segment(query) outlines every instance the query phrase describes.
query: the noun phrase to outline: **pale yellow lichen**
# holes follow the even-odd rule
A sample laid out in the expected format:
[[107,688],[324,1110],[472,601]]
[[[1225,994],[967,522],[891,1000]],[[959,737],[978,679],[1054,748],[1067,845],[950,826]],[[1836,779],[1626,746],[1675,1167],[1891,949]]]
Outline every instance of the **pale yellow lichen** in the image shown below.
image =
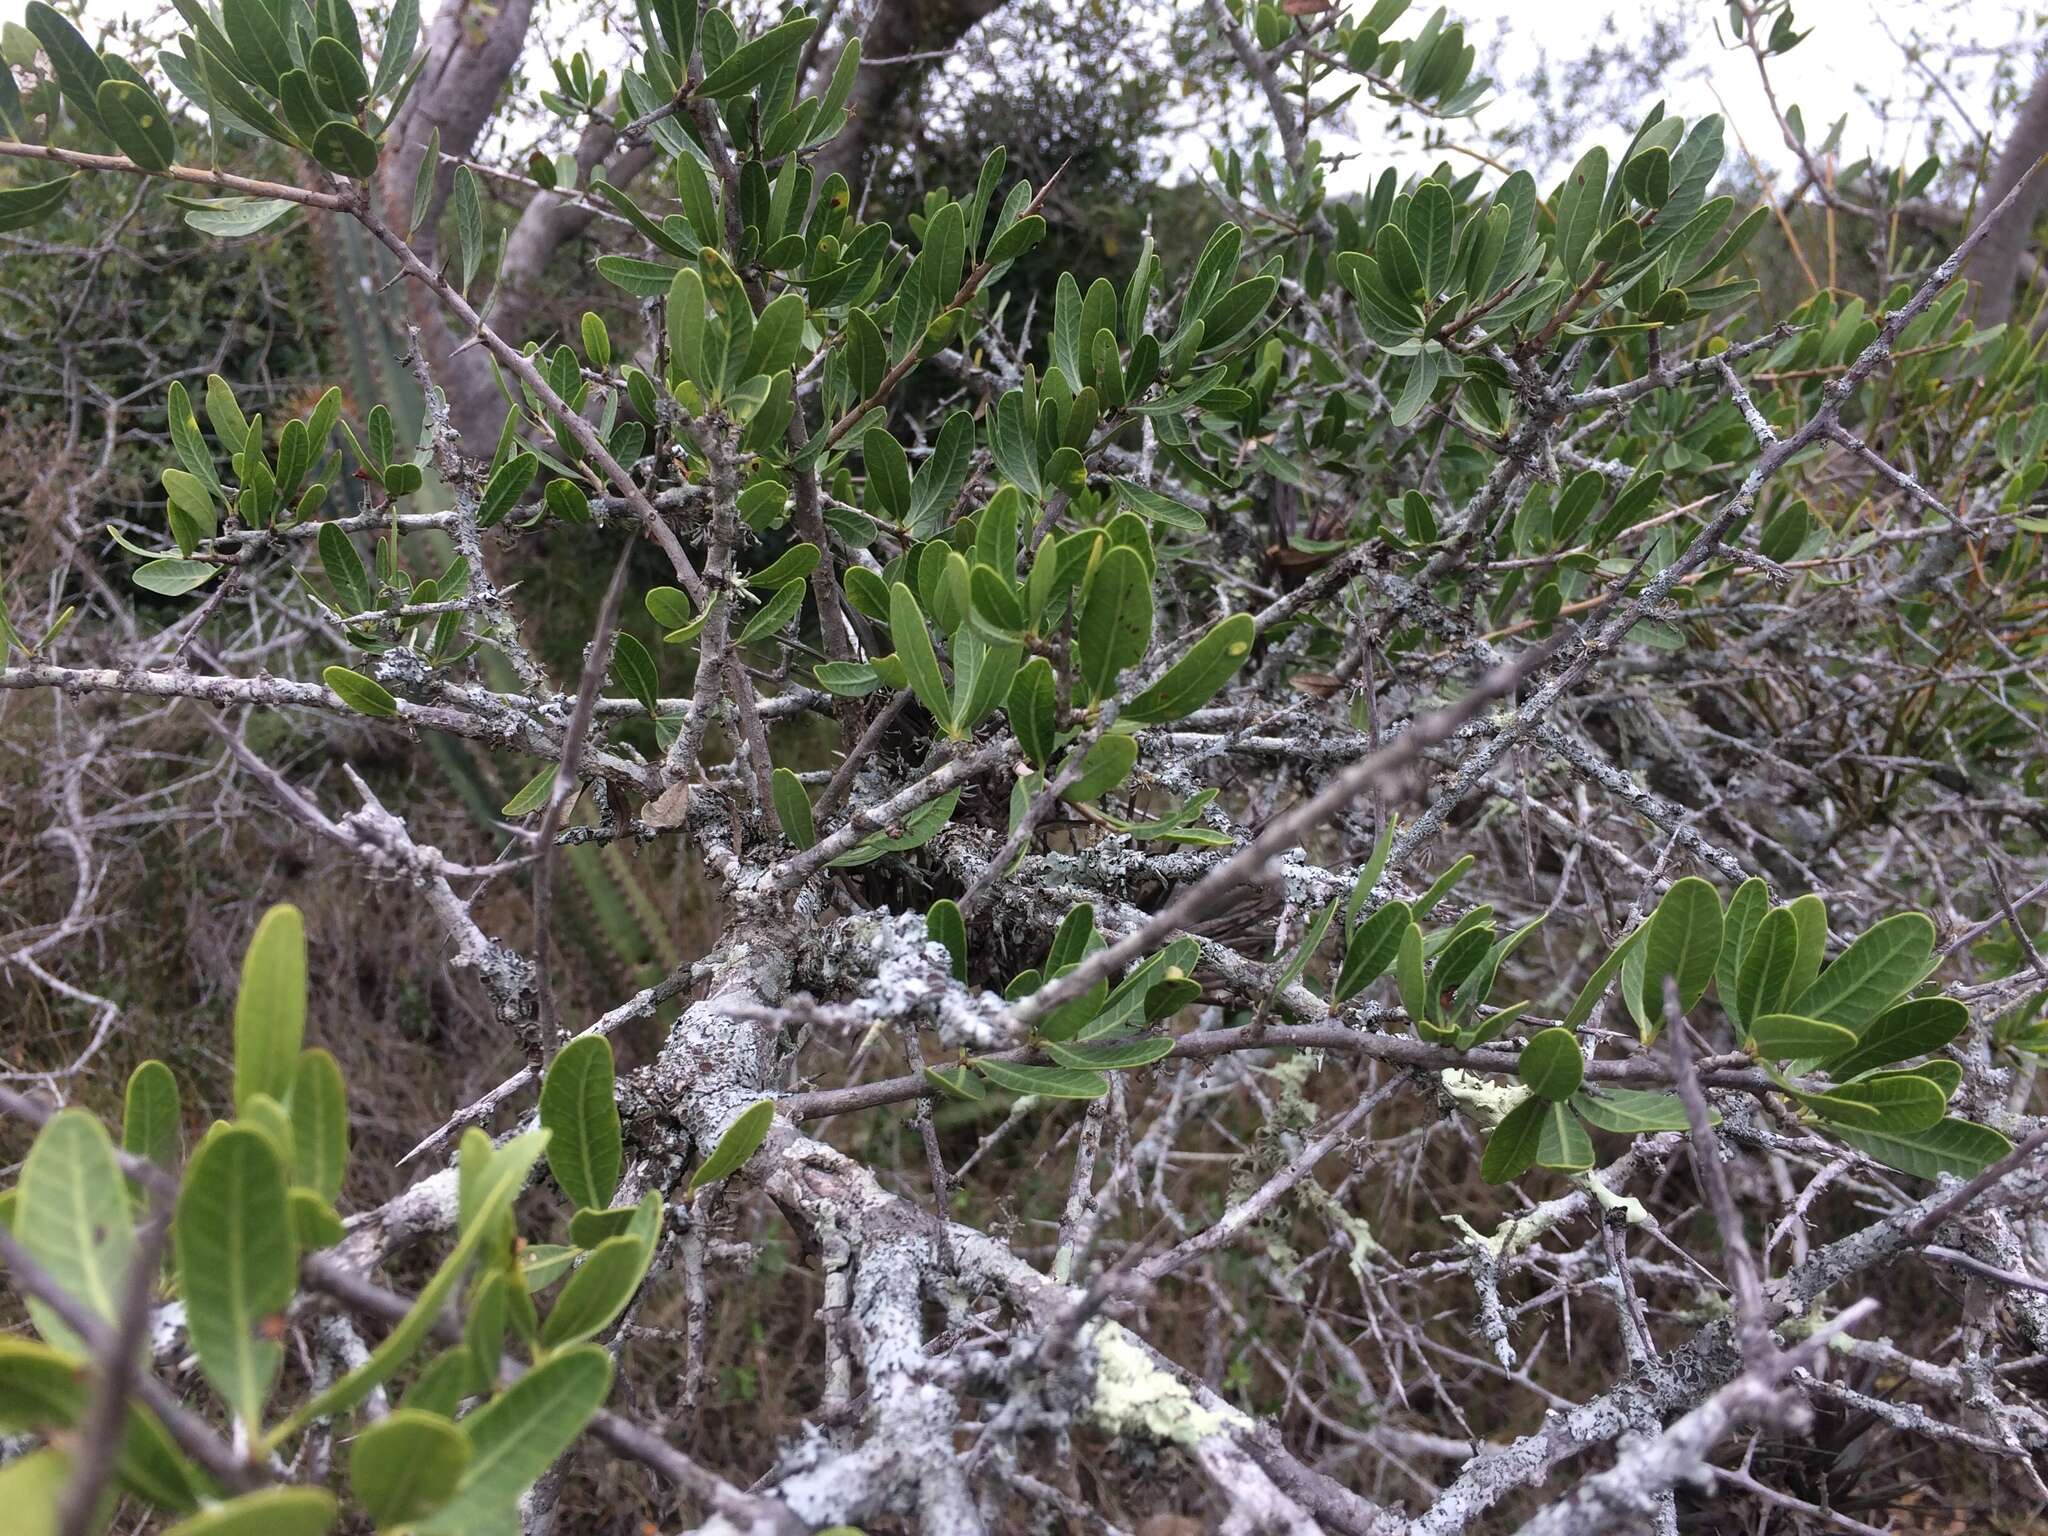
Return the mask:
[[1103,1428],[1116,1435],[1135,1434],[1188,1448],[1229,1428],[1249,1426],[1249,1421],[1232,1409],[1211,1409],[1199,1402],[1191,1390],[1153,1362],[1148,1352],[1127,1330],[1110,1321],[1094,1328],[1090,1342],[1096,1361],[1092,1416]]
[[1492,1128],[1510,1111],[1528,1097],[1529,1090],[1521,1085],[1505,1083],[1457,1068],[1447,1068],[1440,1075],[1443,1088],[1483,1128]]

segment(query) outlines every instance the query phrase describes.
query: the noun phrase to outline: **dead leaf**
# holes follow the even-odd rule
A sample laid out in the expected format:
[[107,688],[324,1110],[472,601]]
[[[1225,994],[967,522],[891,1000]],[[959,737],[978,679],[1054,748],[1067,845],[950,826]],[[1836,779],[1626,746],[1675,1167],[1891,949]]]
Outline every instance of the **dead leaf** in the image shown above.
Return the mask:
[[650,827],[660,830],[668,830],[680,827],[686,818],[692,786],[687,780],[680,780],[670,786],[644,808],[641,819]]

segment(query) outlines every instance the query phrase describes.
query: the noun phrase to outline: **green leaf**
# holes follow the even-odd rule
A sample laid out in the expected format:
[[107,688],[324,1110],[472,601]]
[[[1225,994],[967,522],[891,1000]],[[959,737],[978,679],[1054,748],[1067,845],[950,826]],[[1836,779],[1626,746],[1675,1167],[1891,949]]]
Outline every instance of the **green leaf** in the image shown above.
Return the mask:
[[622,1128],[615,1100],[615,1067],[610,1041],[602,1035],[588,1034],[574,1038],[556,1054],[544,1077],[539,1106],[540,1123],[549,1133],[547,1161],[558,1185],[578,1208],[603,1208],[608,1206],[619,1184],[623,1162]]
[[130,1075],[125,1090],[121,1149],[133,1156],[144,1158],[167,1170],[175,1170],[182,1142],[182,1109],[180,1092],[175,1077],[163,1062],[152,1059],[140,1063]]
[[1061,794],[1061,800],[1073,804],[1086,804],[1119,785],[1130,775],[1140,752],[1135,737],[1121,734],[1110,734],[1102,737],[1088,750],[1078,777]]
[[1043,216],[1032,214],[1019,219],[997,234],[990,242],[985,259],[993,266],[1012,260],[1034,247],[1043,238],[1048,226]]
[[349,1463],[350,1482],[365,1513],[380,1527],[408,1524],[433,1513],[452,1497],[470,1461],[470,1441],[456,1425],[440,1415],[402,1407],[362,1430],[351,1444]]
[[238,1112],[238,1122],[267,1135],[289,1182],[290,1166],[294,1137],[290,1114],[283,1102],[266,1093],[252,1094]]
[[830,861],[833,868],[857,867],[889,853],[907,851],[923,846],[945,828],[958,804],[962,792],[956,787],[909,814],[903,821],[904,832],[899,836],[884,832],[874,833],[852,851]]
[[338,1509],[333,1495],[321,1489],[302,1487],[278,1487],[245,1494],[214,1506],[166,1531],[163,1536],[318,1536],[330,1529]]
[[785,583],[750,617],[738,636],[738,643],[750,643],[778,633],[795,617],[802,605],[807,588],[807,582],[801,577]]
[[[569,1271],[577,1255],[577,1248],[566,1245],[534,1244],[522,1249],[520,1255],[521,1273],[530,1291],[538,1292],[547,1288]],[[584,1212],[579,1217],[596,1216],[604,1213]],[[630,1218],[632,1213],[624,1213]]]
[[1234,614],[1218,622],[1154,684],[1143,691],[1122,710],[1121,720],[1145,723],[1178,719],[1206,705],[1247,661],[1256,633],[1256,623],[1250,614]]
[[1968,1179],[2012,1152],[2012,1143],[1997,1130],[1965,1120],[1950,1117],[1925,1130],[1907,1133],[1853,1129],[1837,1125],[1831,1128],[1840,1139],[1896,1171],[1931,1180],[1947,1173]]
[[774,1109],[772,1101],[764,1099],[745,1110],[728,1125],[715,1148],[694,1173],[688,1187],[691,1194],[724,1178],[741,1168],[761,1146],[773,1121]]
[[957,903],[949,898],[941,898],[927,911],[927,933],[930,938],[944,945],[950,957],[951,971],[956,980],[966,982],[968,953],[965,919]]
[[307,1002],[306,960],[303,918],[296,907],[280,903],[270,908],[259,922],[243,960],[234,1023],[234,1102],[239,1113],[254,1094],[266,1094],[281,1104],[289,1097],[302,1046]]
[[911,504],[912,480],[905,451],[895,437],[884,428],[877,426],[866,429],[861,439],[862,457],[865,468],[869,512],[885,521],[900,524],[908,520]]
[[485,238],[481,192],[476,176],[469,166],[463,165],[457,168],[452,184],[451,197],[456,219],[457,242],[462,274],[462,288],[468,290],[483,259]]
[[477,520],[479,528],[490,528],[503,519],[527,492],[538,470],[538,458],[532,451],[522,451],[498,466],[493,472],[479,502]]
[[871,663],[851,662],[823,662],[813,667],[813,679],[820,688],[837,697],[855,698],[864,697],[881,686],[881,679],[875,667]]
[[1566,1102],[1550,1101],[1544,1103],[1536,1161],[1541,1166],[1559,1171],[1580,1172],[1590,1169],[1594,1163],[1594,1153],[1590,1138]]
[[[16,1536],[59,1536],[59,1511],[72,1477],[72,1455],[69,1450],[47,1445],[41,1449],[25,1450],[0,1467],[0,1506],[8,1509]],[[10,67],[0,59],[0,74],[8,73]]]
[[1151,1036],[1137,1039],[1096,1038],[1075,1043],[1048,1042],[1044,1049],[1062,1066],[1086,1070],[1106,1071],[1131,1069],[1162,1059],[1172,1052],[1174,1041],[1167,1036]]
[[778,767],[773,772],[771,782],[773,802],[779,824],[791,844],[800,849],[807,849],[815,845],[817,838],[810,800],[797,775],[787,767]]
[[221,0],[221,27],[245,78],[276,96],[282,76],[296,64],[280,23],[282,9],[273,10],[267,0]]
[[923,612],[908,587],[900,581],[892,584],[890,595],[890,628],[897,655],[904,665],[913,692],[943,730],[950,730],[952,723],[950,701],[926,625]]
[[803,296],[790,290],[768,303],[756,320],[738,377],[771,376],[794,365],[806,316]]
[[1495,1128],[1486,1145],[1480,1169],[1482,1179],[1489,1183],[1504,1183],[1519,1177],[1535,1162],[1543,1141],[1544,1131],[1554,1107],[1547,1101],[1532,1095],[1507,1112]]
[[661,298],[670,294],[678,269],[675,264],[607,254],[596,259],[596,270],[601,277],[638,298]]
[[[55,1114],[39,1132],[21,1169],[12,1234],[69,1297],[111,1326],[117,1317],[135,1247],[127,1190],[115,1160],[113,1144],[97,1118],[75,1107]],[[39,1332],[53,1345],[84,1354],[83,1344],[47,1304],[31,1296],[26,1304]]]
[[605,1400],[611,1384],[612,1360],[599,1346],[582,1344],[550,1356],[459,1425],[471,1449],[470,1461],[451,1500],[416,1526],[423,1536],[476,1536],[480,1531],[504,1529],[519,1499],[577,1437]]
[[1431,296],[1441,291],[1449,280],[1456,249],[1454,234],[1454,208],[1450,193],[1442,184],[1432,179],[1420,184],[1411,196],[1406,222],[1406,229],[1415,259],[1423,273],[1423,287]]
[[977,562],[972,566],[970,574],[970,596],[975,617],[988,629],[999,635],[1015,637],[1027,628],[1027,620],[1021,600],[1013,584],[988,565]]
[[613,677],[651,717],[658,713],[658,675],[655,664],[643,643],[628,633],[619,633],[615,640],[612,667]]
[[[425,220],[430,209],[442,162],[440,146],[440,127],[438,122],[432,129],[417,169],[407,229],[408,239],[416,233]],[[621,260],[625,258],[600,258],[598,268],[601,274],[610,277],[605,268],[605,260]],[[650,297],[667,291],[667,279],[665,275],[660,285]],[[386,61],[380,61],[380,78],[383,72]]]
[[379,153],[376,141],[352,123],[338,120],[324,123],[314,135],[310,147],[313,157],[329,171],[361,181],[367,181],[374,177],[378,165]]
[[66,175],[51,180],[14,188],[0,189],[0,233],[11,232],[32,226],[55,214],[65,203],[74,175]]
[[1738,1023],[1780,1011],[1785,1005],[1787,987],[1797,961],[1800,942],[1796,921],[1790,909],[1781,907],[1768,912],[1757,926],[1738,967],[1731,1010]]
[[316,1049],[300,1053],[292,1079],[289,1102],[293,1141],[291,1183],[309,1188],[330,1204],[338,1199],[344,1182],[349,1151],[349,1132],[345,1085],[340,1068],[330,1053]]
[[590,520],[588,495],[577,482],[563,478],[557,478],[548,482],[544,490],[543,501],[549,513],[559,520],[578,525],[587,524]]
[[1853,1032],[1862,1028],[1927,975],[1936,936],[1933,923],[1923,914],[1908,912],[1882,920],[1862,935],[1788,1005],[1787,1011],[1844,1025]]
[[1412,912],[1405,902],[1391,901],[1370,914],[1352,931],[1332,992],[1333,1001],[1340,1002],[1352,996],[1380,977],[1394,961],[1406,930],[1412,923]]
[[1844,1081],[1866,1071],[1940,1050],[1958,1036],[1969,1022],[1968,1010],[1963,1004],[1944,997],[1911,998],[1884,1012],[1863,1031],[1855,1048],[1823,1064],[1837,1081]]
[[986,1090],[965,1066],[943,1069],[927,1065],[924,1069],[924,1077],[946,1097],[957,1102],[978,1103],[986,1099]]
[[209,41],[201,44],[197,60],[199,74],[203,79],[205,93],[211,97],[212,114],[217,124],[226,126],[245,125],[250,130],[296,148],[297,141],[292,131],[279,116],[243,84],[236,71]]
[[333,110],[347,114],[357,112],[370,94],[370,84],[361,62],[355,52],[333,37],[323,36],[315,39],[307,54],[307,70],[322,101]]
[[1660,1025],[1664,1012],[1663,978],[1670,976],[1677,980],[1680,1012],[1689,1011],[1704,994],[1714,977],[1723,938],[1723,913],[1718,893],[1707,881],[1688,876],[1672,884],[1645,927],[1642,999],[1645,1016]]
[[338,1245],[347,1234],[340,1218],[331,1205],[314,1190],[301,1186],[293,1186],[287,1192],[292,1225],[300,1252],[312,1252]]
[[1622,179],[1625,189],[1640,202],[1651,208],[1661,208],[1669,198],[1671,190],[1671,158],[1668,150],[1660,146],[1653,146],[1636,153],[1622,168]]
[[[0,1337],[0,1428],[10,1433],[75,1429],[86,1417],[90,1382],[74,1354],[20,1337]],[[161,1508],[185,1513],[197,1507],[192,1470],[157,1419],[131,1403],[127,1409],[117,1474],[126,1487]],[[5,1483],[0,1483],[0,1508],[7,1508]]]
[[602,1209],[583,1209],[575,1212],[570,1223],[571,1242],[579,1249],[588,1250],[595,1248],[608,1239],[630,1231],[638,1213],[635,1207],[614,1207]]
[[[654,1259],[655,1244],[650,1237],[636,1231],[610,1237],[599,1243],[570,1276],[542,1327],[541,1342],[552,1350],[593,1337],[619,1316],[639,1289]],[[650,1190],[635,1221],[658,1233],[661,1195]],[[639,1219],[651,1210],[651,1220]]]
[[346,1412],[392,1378],[424,1342],[479,1248],[507,1215],[547,1142],[545,1128],[516,1137],[494,1149],[483,1132],[473,1126],[464,1136],[463,1153],[479,1148],[481,1171],[464,1192],[465,1220],[460,1237],[406,1314],[365,1361],[329,1387],[310,1396],[265,1438],[267,1445],[278,1445],[314,1420]]
[[95,99],[100,116],[108,134],[127,157],[147,170],[160,172],[168,168],[177,154],[176,140],[161,104],[146,86],[124,79],[107,79],[98,86]]
[[[1770,908],[1768,892],[1763,880],[1752,878],[1742,883],[1730,899],[1724,920],[1724,940],[1716,971],[1717,993],[1724,1009],[1734,1014],[1738,1023],[1742,1015],[1736,1012],[1740,968]],[[1596,498],[1603,485],[1595,485]]]
[[1607,182],[1608,156],[1604,147],[1596,145],[1586,153],[1568,175],[1557,201],[1557,250],[1568,277],[1578,276],[1583,256],[1598,228]]
[[349,536],[333,523],[322,526],[316,539],[323,570],[335,592],[337,603],[347,615],[369,610],[373,599],[373,590],[366,570]]
[[[1689,1130],[1690,1121],[1682,1101],[1676,1094],[1666,1092],[1586,1086],[1573,1096],[1571,1105],[1581,1118],[1599,1129],[1628,1135]],[[1710,1110],[1710,1119],[1718,1123],[1719,1114]]]
[[1825,1058],[1843,1053],[1856,1045],[1856,1035],[1844,1026],[1793,1014],[1767,1014],[1749,1022],[1749,1040],[1761,1057],[1770,1060]]
[[1825,951],[1828,928],[1825,904],[1818,895],[1806,894],[1789,903],[1787,909],[1792,915],[1798,940],[1792,972],[1786,987],[1787,995],[1795,998],[1812,983],[1819,970]]
[[649,615],[666,630],[682,628],[692,621],[694,614],[693,606],[687,594],[676,588],[658,586],[647,593],[644,604]]
[[1889,1134],[1910,1134],[1929,1130],[1944,1118],[1948,1097],[1933,1080],[1910,1073],[1894,1073],[1867,1078],[1857,1082],[1840,1085],[1828,1091],[1827,1099],[1864,1105],[1878,1113],[1875,1123],[1866,1123],[1858,1116],[1858,1127]]
[[1109,697],[1119,673],[1142,660],[1151,640],[1153,621],[1151,573],[1137,550],[1121,544],[1110,547],[1101,559],[1088,586],[1074,630],[1081,679],[1096,699]]
[[1395,964],[1397,987],[1404,1008],[1419,1034],[1434,1018],[1424,966],[1424,943],[1420,925],[1411,920],[1400,935]]
[[176,1205],[173,1240],[191,1339],[205,1377],[237,1417],[252,1432],[261,1426],[263,1407],[284,1360],[279,1323],[296,1290],[297,1252],[289,1210],[285,1170],[270,1137],[257,1130],[236,1124],[209,1135],[194,1154]]
[[210,563],[175,559],[155,559],[137,568],[132,577],[137,586],[167,596],[179,596],[191,591],[211,580],[218,572],[218,567]]
[[1580,1045],[1572,1032],[1557,1026],[1537,1032],[1524,1047],[1517,1060],[1518,1078],[1539,1097],[1558,1103],[1568,1100],[1579,1088],[1584,1076],[1584,1065]]
[[96,96],[99,85],[109,76],[104,62],[71,22],[40,0],[33,0],[24,10],[24,23],[43,45],[64,98],[82,120],[104,131],[98,116]]
[[770,29],[736,49],[707,73],[691,94],[713,100],[732,97],[753,89],[792,59],[817,25],[816,17],[799,16]]
[[1014,1093],[1044,1098],[1090,1100],[1102,1097],[1108,1092],[1109,1080],[1099,1072],[1071,1067],[1050,1067],[977,1059],[971,1065],[996,1086]]
[[203,437],[187,391],[181,382],[174,381],[167,392],[167,423],[174,445],[186,471],[203,485],[210,501],[221,499],[222,489],[213,461],[213,456]]
[[[764,570],[744,578],[745,584],[758,590],[779,589],[791,582],[809,577],[821,562],[821,554],[816,543],[802,542],[791,546]],[[669,592],[675,589],[656,589]]]
[[[912,478],[907,521],[914,537],[925,538],[936,532],[964,486],[972,465],[975,436],[973,419],[965,409],[951,412],[933,441],[930,454]],[[993,509],[1006,493],[1014,503],[1017,492],[1007,488],[988,504]],[[984,519],[992,514],[985,509]]]
[[222,238],[242,238],[260,233],[294,212],[299,205],[287,199],[235,197],[205,199],[168,195],[167,201],[186,209],[184,221],[187,226],[206,234]]
[[1013,680],[1007,704],[1007,712],[1011,728],[1027,758],[1035,768],[1043,771],[1049,762],[1056,743],[1056,683],[1050,661],[1042,656],[1034,656],[1024,663]]
[[718,381],[707,378],[705,358],[705,334],[707,326],[706,294],[701,276],[694,266],[685,266],[677,270],[668,291],[666,319],[670,347],[669,368],[670,381],[689,380],[708,393]]
[[553,790],[559,771],[559,765],[551,763],[544,767],[507,801],[499,813],[509,818],[523,817],[545,804]]
[[345,704],[360,713],[370,717],[388,718],[398,714],[397,701],[382,685],[359,673],[341,666],[329,666],[322,671],[323,681]]
[[1440,901],[1446,897],[1476,862],[1475,856],[1468,854],[1461,857],[1436,878],[1414,905],[1413,909],[1418,919],[1426,918]]

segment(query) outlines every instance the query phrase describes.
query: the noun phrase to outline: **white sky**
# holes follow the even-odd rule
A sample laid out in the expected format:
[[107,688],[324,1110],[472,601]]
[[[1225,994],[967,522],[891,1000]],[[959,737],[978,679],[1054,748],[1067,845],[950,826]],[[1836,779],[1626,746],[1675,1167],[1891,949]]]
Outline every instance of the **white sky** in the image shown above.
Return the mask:
[[[1926,155],[1929,124],[1939,125],[1952,152],[1958,135],[1976,138],[1994,128],[1992,78],[2001,67],[2024,86],[2034,70],[2012,47],[2016,39],[2040,47],[2041,24],[2009,0],[1801,0],[1794,10],[1798,27],[1812,33],[1790,53],[1769,63],[1781,108],[1801,107],[1810,143],[1819,143],[1835,120],[1847,115],[1842,148],[1847,159],[1871,153],[1886,164],[1916,164]],[[1671,73],[1608,119],[1601,137],[1624,139],[1638,115],[1662,96],[1671,113],[1689,120],[1720,111],[1736,131],[1728,136],[1731,160],[1740,153],[1736,136],[1765,167],[1782,171],[1796,163],[1783,143],[1749,49],[1734,44],[1726,26],[1727,6],[1717,0],[1616,5],[1610,0],[1454,0],[1450,15],[1463,21],[1485,69],[1490,45],[1499,49],[1490,71],[1503,98],[1479,113],[1482,132],[1514,122],[1526,100],[1514,87],[1546,58],[1556,70],[1604,43],[1647,35],[1646,11],[1681,15],[1688,55]],[[1419,0],[1402,24],[1409,31],[1429,13],[1425,0]],[[1427,153],[1404,156],[1413,169],[1435,164],[1440,155]],[[1367,105],[1358,115],[1369,122],[1376,108]],[[1879,107],[1893,104],[1889,122]]]
[[[2043,29],[2019,0],[1800,0],[1795,16],[1813,35],[1772,67],[1781,106],[1801,106],[1812,143],[1839,117],[1848,114],[1843,150],[1851,159],[1868,151],[1888,163],[1917,163],[1926,152],[1930,121],[1947,134],[1947,148],[1995,129],[1993,75],[2001,69],[2024,85],[2033,67],[2012,52],[2016,38],[2039,48]],[[1782,171],[1794,163],[1778,134],[1748,49],[1728,46],[1723,0],[1570,0],[1451,0],[1450,15],[1461,20],[1501,95],[1471,124],[1454,125],[1452,141],[1486,148],[1486,137],[1527,117],[1527,100],[1516,87],[1546,57],[1559,69],[1598,45],[1644,36],[1650,11],[1681,16],[1687,55],[1656,87],[1610,109],[1595,108],[1602,136],[1619,140],[1660,94],[1674,113],[1690,120],[1720,110],[1731,123],[1730,157],[1740,153],[1736,137],[1766,168]],[[1405,170],[1427,169],[1443,157],[1440,151],[1396,148],[1377,129],[1385,108],[1361,99],[1352,113],[1364,170],[1374,173],[1391,160]],[[110,20],[156,13],[154,0],[88,0],[87,15]],[[1170,159],[1196,166],[1206,161],[1206,144],[1189,135],[1168,152]],[[1411,36],[1433,8],[1432,0],[1417,0],[1394,34]],[[0,18],[20,20],[26,0],[0,0]],[[547,78],[537,50],[524,61],[530,80]],[[1917,44],[1928,48],[1931,67],[1915,65],[1908,52]],[[601,60],[618,46],[615,37],[592,48]],[[1904,115],[1885,120],[1880,103],[1904,107]],[[1541,180],[1563,166],[1532,166]],[[432,15],[439,0],[423,0],[422,9]],[[1526,164],[1527,152],[1509,158]]]

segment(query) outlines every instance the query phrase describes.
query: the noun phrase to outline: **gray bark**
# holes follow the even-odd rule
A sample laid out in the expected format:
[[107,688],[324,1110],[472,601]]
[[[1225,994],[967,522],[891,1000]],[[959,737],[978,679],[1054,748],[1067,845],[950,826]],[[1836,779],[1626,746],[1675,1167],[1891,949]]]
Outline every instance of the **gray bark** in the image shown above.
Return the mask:
[[[1971,267],[1980,287],[1976,311],[1977,324],[1984,329],[2009,319],[2022,264],[2033,241],[2036,222],[2048,200],[2048,182],[2037,181],[2023,193],[2013,215],[2001,221],[1984,238]],[[2042,73],[2031,87],[1979,201],[1980,219],[1997,207],[2032,166],[2048,151],[2048,72]]]

